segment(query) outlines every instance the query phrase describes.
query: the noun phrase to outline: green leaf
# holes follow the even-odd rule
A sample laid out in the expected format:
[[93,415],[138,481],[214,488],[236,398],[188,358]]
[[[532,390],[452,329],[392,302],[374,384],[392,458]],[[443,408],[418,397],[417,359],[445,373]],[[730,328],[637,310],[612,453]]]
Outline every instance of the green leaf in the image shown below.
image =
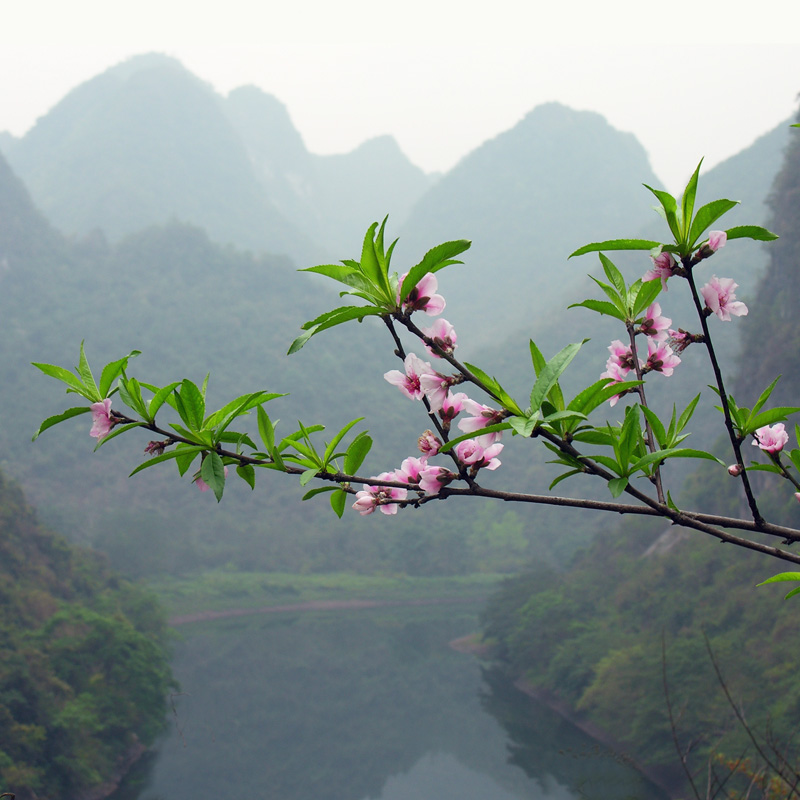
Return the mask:
[[[507,421],[490,425],[473,432],[466,433],[448,441],[440,448],[438,452],[443,454],[448,452],[456,445],[463,441],[469,440],[485,434],[507,430],[512,428],[511,420],[516,419],[510,416]],[[535,419],[531,422],[535,423]]]
[[163,462],[181,457],[190,457],[193,459],[198,453],[202,452],[205,448],[198,446],[187,446],[182,448],[170,451],[151,458],[137,466],[129,475],[130,477],[139,472]]
[[342,489],[330,495],[330,503],[333,510],[341,520],[344,511],[347,498],[347,493]]
[[[784,572],[776,575],[758,584],[757,587],[777,582],[796,581],[800,581],[800,572]],[[784,598],[785,600],[798,594],[800,594],[800,587],[796,587],[786,594]]]
[[690,178],[685,189],[682,199],[682,222],[681,241],[685,243],[688,241],[690,227],[692,223],[699,173],[703,159],[701,159],[696,169]]
[[663,424],[655,413],[649,408],[641,405],[641,409],[647,420],[652,430],[659,448],[663,448],[666,446],[667,438],[666,431]]
[[777,235],[762,227],[749,225],[743,226],[736,226],[726,231],[728,241],[736,239],[746,238],[757,241],[772,241],[779,238]]
[[800,581],[800,572],[784,572],[775,575],[755,585],[758,587],[778,582],[795,581]]
[[586,339],[579,343],[573,343],[566,346],[549,361],[539,375],[532,389],[530,399],[530,414],[535,415],[541,407],[542,403],[558,379],[577,354]]
[[172,397],[172,392],[179,384],[179,382],[173,382],[161,388],[148,384],[142,383],[142,385],[154,394],[149,403],[147,416],[149,421],[153,421],[157,413],[166,401]]
[[748,465],[745,469],[748,471],[759,471],[768,472],[776,474],[782,474],[781,470],[777,465],[773,464],[763,464],[753,463],[755,464]]
[[361,432],[355,438],[348,448],[344,461],[344,472],[348,475],[354,475],[362,464],[372,446],[373,442],[372,438],[365,432]]
[[662,290],[661,282],[657,280],[641,283],[637,288],[635,283],[631,288],[631,295],[629,295],[629,310],[631,317],[636,318],[640,316],[655,300]]
[[719,199],[703,206],[699,209],[692,223],[688,241],[690,248],[694,249],[697,242],[706,230],[718,219],[738,204],[738,201],[733,201],[725,199]]
[[133,350],[126,356],[108,364],[102,369],[99,391],[101,397],[104,398],[107,396],[112,383],[119,375],[124,373],[128,360],[141,354],[141,351]]
[[634,472],[657,461],[666,460],[670,458],[697,458],[709,460],[722,464],[723,462],[719,459],[711,454],[704,451],[687,448],[671,448],[650,453],[636,461],[631,467],[631,472]]
[[175,449],[176,464],[180,475],[184,476],[198,455],[198,450],[205,453],[206,447],[198,445],[188,445],[184,443],[179,443]]
[[54,365],[43,363],[32,362],[32,365],[39,369],[45,374],[58,380],[66,384],[75,392],[83,396],[90,401],[95,402],[91,393],[77,377],[67,369]]
[[249,485],[252,491],[255,487],[255,468],[250,464],[241,464],[236,469],[237,475]]
[[205,483],[212,489],[218,502],[220,502],[223,495],[225,483],[224,465],[221,457],[215,451],[210,451],[206,455],[201,464],[200,476]]
[[789,415],[800,411],[800,407],[778,407],[762,412],[757,415],[749,417],[742,426],[742,433],[747,434],[751,433],[758,429],[767,425],[771,425],[776,422],[786,420]]
[[602,253],[600,253],[599,258],[602,264],[606,276],[620,297],[625,296],[626,290],[625,282],[621,273],[611,260]]
[[646,184],[642,184],[655,195],[661,204],[662,208],[662,215],[666,221],[675,240],[679,244],[682,238],[677,211],[677,202],[674,197],[667,192],[655,189]]
[[109,441],[134,427],[139,427],[145,423],[135,422],[119,426],[115,426],[111,432],[98,440],[94,450],[95,453],[98,449]]
[[589,275],[590,279],[594,281],[603,291],[615,307],[619,309],[622,313],[626,313],[625,299],[625,295],[620,293],[612,286],[606,284],[593,276]]
[[434,273],[450,265],[464,263],[454,258],[471,247],[471,242],[467,240],[456,240],[437,245],[427,252],[419,263],[413,267],[404,278],[400,291],[400,298],[404,301],[423,277],[429,272]]
[[628,381],[609,384],[609,379],[601,378],[578,394],[568,405],[568,409],[579,411],[587,415],[592,411],[616,395],[639,386],[644,381]]
[[322,459],[323,466],[327,467],[336,448],[343,438],[352,427],[365,418],[361,417],[353,420],[348,423],[338,432],[327,446]]
[[99,392],[84,352],[84,343],[81,341],[77,372],[89,393],[90,398],[95,402],[99,402],[104,399]]
[[289,355],[298,352],[311,337],[322,331],[355,319],[361,321],[367,316],[373,315],[382,316],[388,313],[385,309],[372,306],[344,306],[322,315],[317,320],[304,324],[305,332],[293,341],[288,351]]
[[687,406],[679,418],[677,426],[676,433],[681,433],[691,418],[700,398],[700,394],[698,394]]
[[81,414],[88,413],[92,410],[87,406],[69,408],[60,414],[46,418],[41,424],[33,436],[31,441],[35,441],[41,433],[55,425]]
[[326,486],[318,487],[311,490],[305,493],[301,499],[303,502],[315,496],[323,493],[340,491],[339,487],[334,485],[328,485]]
[[205,400],[203,394],[195,384],[185,378],[180,385],[180,390],[176,389],[173,396],[176,400],[177,410],[183,421],[191,431],[202,431],[205,408]]
[[305,486],[318,474],[319,470],[317,467],[312,467],[301,474],[300,479],[300,485]]
[[358,269],[342,264],[337,265],[331,264],[325,264],[299,270],[324,275],[365,294],[372,302],[379,301],[382,299],[382,295],[376,295],[374,286],[371,281],[364,276]]
[[615,441],[614,436],[610,433],[610,429],[598,429],[580,430],[573,435],[574,440],[593,445],[608,447],[613,447]]
[[581,302],[569,305],[568,308],[585,307],[598,313],[616,318],[624,322],[626,318],[626,314],[619,310],[615,305],[610,302],[592,299],[587,299]]
[[[542,370],[546,369],[546,360],[536,344],[531,338],[530,343],[530,349],[532,361],[536,375],[538,376]],[[557,381],[548,394],[547,398],[552,404],[555,410],[560,411],[564,411],[565,407],[563,393]]]
[[570,258],[593,252],[608,251],[643,250],[649,251],[661,244],[655,241],[636,239],[614,239],[588,244],[573,252],[569,257]]
[[761,394],[758,400],[754,406],[751,413],[756,416],[768,399],[777,383],[780,379],[782,375],[778,375]]
[[257,408],[258,423],[259,433],[267,451],[271,453],[275,446],[274,427],[269,417],[263,408],[259,405]]
[[140,385],[134,377],[126,381],[123,377],[119,383],[119,391],[120,397],[125,405],[137,412],[143,418],[147,419],[147,407],[142,397]]
[[621,495],[628,485],[629,481],[628,477],[620,477],[608,481],[608,487],[613,497],[616,498]]
[[383,286],[383,282],[379,263],[375,253],[375,233],[379,223],[375,222],[368,228],[363,241],[360,265],[361,270],[366,277],[375,287],[379,289]]
[[517,415],[508,418],[507,423],[517,434],[527,438],[531,436],[536,427],[538,420],[535,416],[531,417]]
[[562,474],[553,480],[547,489],[551,490],[559,483],[564,480],[574,475],[583,473],[583,470],[574,469]]

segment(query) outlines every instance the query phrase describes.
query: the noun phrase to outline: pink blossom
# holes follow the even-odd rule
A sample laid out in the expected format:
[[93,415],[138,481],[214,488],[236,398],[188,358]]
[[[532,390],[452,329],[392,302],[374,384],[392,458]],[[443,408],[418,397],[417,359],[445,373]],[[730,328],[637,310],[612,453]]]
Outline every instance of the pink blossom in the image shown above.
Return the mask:
[[444,421],[451,421],[463,410],[464,402],[469,399],[465,393],[461,392],[456,393],[448,392],[440,410],[440,415]]
[[390,383],[397,386],[405,395],[411,399],[421,400],[424,394],[421,384],[421,375],[433,373],[430,363],[424,362],[414,354],[410,352],[404,360],[405,374],[397,370],[392,370],[384,374],[384,378]]
[[677,265],[675,260],[672,254],[668,252],[661,252],[657,257],[651,257],[653,263],[653,267],[645,273],[642,279],[645,282],[661,278],[662,286],[663,291],[667,292],[667,279],[672,276]]
[[799,502],[800,502],[800,492],[795,492],[794,495],[795,499]]
[[[209,490],[210,486],[200,477],[200,473],[198,473],[194,480],[195,483],[201,492],[205,492]],[[226,465],[224,468],[224,475],[227,479],[228,473],[228,468]]]
[[418,448],[422,455],[423,459],[426,459],[437,454],[443,443],[432,431],[428,429],[418,438]]
[[733,477],[738,477],[743,471],[742,465],[738,464],[733,464],[728,466],[727,470],[729,475]]
[[[634,360],[631,346],[623,344],[620,340],[614,340],[608,348],[610,355],[606,365],[607,369],[610,369],[612,364],[620,368],[623,375],[627,375],[630,370],[634,369]],[[641,367],[642,363],[640,358],[639,365]]]
[[109,434],[116,421],[111,415],[111,399],[107,398],[100,402],[94,403],[90,405],[93,423],[90,433],[91,437],[101,439]]
[[[398,510],[398,504],[393,502],[385,502],[393,500],[405,500],[407,496],[407,490],[402,488],[383,486],[373,486],[365,484],[363,490],[356,493],[356,502],[351,506],[363,516],[373,513],[379,507],[382,513],[388,515],[395,515]],[[374,478],[378,480],[396,481],[395,472],[384,472]]]
[[706,307],[724,321],[730,321],[731,315],[738,316],[747,315],[748,309],[742,301],[735,301],[735,290],[739,285],[732,279],[727,278],[719,279],[715,274],[710,281],[700,291],[705,301]]
[[427,458],[408,457],[402,463],[400,468],[394,471],[395,480],[406,483],[418,483],[421,470],[427,466]]
[[702,341],[702,337],[699,339],[693,335],[681,329],[675,330],[669,328],[668,335],[668,341],[674,352],[681,353],[692,343],[696,341]]
[[496,470],[502,463],[496,458],[505,446],[499,442],[491,443],[490,434],[460,442],[454,448],[457,458],[461,463],[478,468],[485,468],[489,470]]
[[456,476],[448,470],[439,466],[427,466],[420,472],[419,481],[419,486],[425,493],[435,495],[439,493],[440,489],[450,483]]
[[[466,398],[463,402],[464,409],[473,416],[462,419],[457,426],[463,433],[474,433],[490,425],[502,422],[505,415],[503,411],[499,411],[470,399]],[[491,441],[497,441],[501,435],[498,431],[484,436],[491,437]]]
[[767,453],[776,454],[780,452],[789,440],[789,436],[785,429],[784,423],[778,423],[773,426],[764,426],[758,429],[754,433],[755,441],[752,442],[753,446],[758,446]]
[[[451,355],[456,348],[457,335],[453,327],[447,320],[440,318],[434,322],[430,328],[422,329],[422,333],[434,341],[432,342],[443,352]],[[426,348],[431,355],[436,358],[441,358],[441,356],[426,344]]]
[[[610,379],[610,383],[606,384],[605,388],[616,383],[620,383],[626,380],[627,373],[631,370],[624,369],[610,357],[606,365],[607,369],[599,378],[606,378]],[[615,406],[622,395],[615,395],[608,400],[611,407]]]
[[435,413],[441,409],[449,391],[449,388],[452,384],[452,378],[442,375],[432,369],[428,372],[420,375],[420,386],[430,405],[431,411]]
[[648,340],[648,358],[645,365],[645,369],[653,371],[659,372],[668,377],[672,375],[675,367],[681,363],[680,357],[676,355],[666,342],[650,338]]
[[399,296],[403,281],[408,273],[404,274],[399,280],[397,301],[403,312],[410,313],[420,310],[431,316],[436,316],[444,310],[446,304],[443,296],[435,293],[438,287],[438,281],[434,273],[428,272],[416,285],[402,302]]
[[640,330],[647,336],[659,340],[663,340],[667,338],[667,331],[672,320],[661,315],[661,308],[659,302],[653,302],[647,310],[641,322]]
[[727,238],[727,233],[724,231],[710,231],[707,245],[712,252],[715,252],[726,244]]

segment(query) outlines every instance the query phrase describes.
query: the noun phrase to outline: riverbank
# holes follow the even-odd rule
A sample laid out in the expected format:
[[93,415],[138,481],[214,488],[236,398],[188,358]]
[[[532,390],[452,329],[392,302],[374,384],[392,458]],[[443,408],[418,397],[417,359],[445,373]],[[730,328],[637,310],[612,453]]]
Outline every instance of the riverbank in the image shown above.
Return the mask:
[[[678,800],[685,794],[678,789],[683,785],[683,772],[675,769],[660,769],[648,767],[627,751],[624,745],[605,730],[568,705],[551,692],[536,687],[524,678],[519,678],[512,683],[516,689],[553,711],[596,741],[613,751],[617,762],[633,768],[662,790],[673,800]],[[478,632],[450,641],[449,645],[453,650],[485,660],[491,660],[491,645],[482,641]]]

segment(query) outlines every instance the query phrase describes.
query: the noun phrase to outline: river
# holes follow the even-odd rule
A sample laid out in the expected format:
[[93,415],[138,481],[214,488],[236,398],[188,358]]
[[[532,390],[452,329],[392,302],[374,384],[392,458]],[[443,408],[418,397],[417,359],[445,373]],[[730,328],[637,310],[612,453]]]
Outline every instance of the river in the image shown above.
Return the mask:
[[182,688],[170,700],[169,724],[158,746],[137,765],[112,800],[199,800],[213,797],[288,800],[574,800],[579,798],[665,800],[665,796],[628,764],[625,756],[600,745],[552,711],[483,669],[477,659],[448,647],[448,642],[476,629],[480,605],[476,604],[283,613],[232,618],[182,625],[173,668]]

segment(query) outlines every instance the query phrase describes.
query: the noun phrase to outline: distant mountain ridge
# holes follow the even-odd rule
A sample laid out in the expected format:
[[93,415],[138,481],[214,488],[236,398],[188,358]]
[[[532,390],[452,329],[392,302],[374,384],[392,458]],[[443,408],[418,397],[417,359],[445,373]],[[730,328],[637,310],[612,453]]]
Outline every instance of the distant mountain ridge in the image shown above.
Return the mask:
[[328,241],[335,231],[366,228],[370,222],[361,219],[365,203],[402,215],[431,181],[396,148],[365,146],[345,156],[322,157],[309,154],[280,102],[252,87],[243,87],[224,99],[175,60],[155,53],[131,58],[74,89],[20,140],[5,135],[0,143],[11,165],[28,187],[37,205],[63,232],[82,235],[97,227],[115,239],[149,225],[179,220],[204,227],[213,239],[253,250],[287,254],[299,262],[321,260],[342,247],[342,240]]
[[639,190],[641,180],[659,187],[644,150],[632,134],[615,130],[596,112],[576,111],[556,102],[537,107],[513,128],[488,141],[464,158],[418,201],[401,231],[403,250],[409,242],[415,247],[455,238],[471,238],[474,243],[458,273],[459,283],[447,283],[445,295],[457,311],[450,321],[457,325],[467,323],[483,342],[526,324],[551,309],[586,272],[584,265],[566,261],[569,254],[584,243],[608,237],[612,231],[639,229],[651,213]]

